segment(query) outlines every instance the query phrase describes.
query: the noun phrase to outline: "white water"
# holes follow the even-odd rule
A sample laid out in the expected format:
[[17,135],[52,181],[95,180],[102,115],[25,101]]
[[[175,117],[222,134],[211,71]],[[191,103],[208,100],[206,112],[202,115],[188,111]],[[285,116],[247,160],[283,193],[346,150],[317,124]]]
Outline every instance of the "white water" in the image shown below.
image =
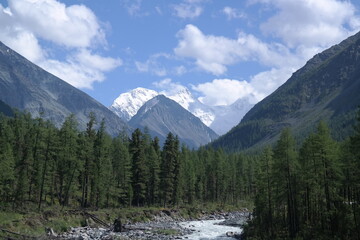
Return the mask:
[[232,232],[241,233],[241,228],[221,225],[216,225],[216,223],[220,223],[224,220],[206,220],[202,221],[196,221],[184,222],[180,223],[181,226],[195,231],[191,234],[183,236],[189,238],[187,239],[196,240],[220,240],[231,239],[226,236],[227,231],[228,232]]

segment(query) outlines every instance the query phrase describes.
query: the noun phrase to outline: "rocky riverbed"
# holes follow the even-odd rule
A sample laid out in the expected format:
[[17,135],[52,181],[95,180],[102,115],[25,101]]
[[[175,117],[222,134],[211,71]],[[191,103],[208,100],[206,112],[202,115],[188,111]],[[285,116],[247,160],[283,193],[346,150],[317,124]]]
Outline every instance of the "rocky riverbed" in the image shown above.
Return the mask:
[[[205,239],[195,237],[196,236],[202,236],[199,232],[207,230],[204,227],[196,228],[195,223],[198,221],[204,223],[213,223],[232,226],[235,231],[239,233],[241,232],[240,226],[246,221],[250,214],[246,211],[226,213],[217,213],[206,215],[204,215],[197,219],[185,219],[180,216],[173,215],[170,213],[165,211],[153,217],[153,220],[148,222],[132,223],[123,224],[123,232],[114,232],[110,229],[85,227],[72,228],[69,232],[64,233],[55,237],[58,239],[84,240],[97,239],[144,239],[165,240],[176,239]],[[230,228],[225,228],[223,233],[220,228],[215,234],[221,234],[221,236],[226,237],[226,231]],[[215,235],[214,238],[210,237],[204,238],[207,239],[217,239]],[[228,234],[228,236],[237,236],[239,235],[234,235]],[[211,236],[205,234],[204,236]]]

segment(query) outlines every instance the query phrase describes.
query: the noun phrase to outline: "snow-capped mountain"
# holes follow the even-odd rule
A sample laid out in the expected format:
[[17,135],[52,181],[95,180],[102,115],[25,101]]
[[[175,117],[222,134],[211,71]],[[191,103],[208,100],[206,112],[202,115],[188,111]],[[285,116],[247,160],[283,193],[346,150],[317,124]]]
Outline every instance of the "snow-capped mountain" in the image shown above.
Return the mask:
[[184,108],[200,119],[205,125],[209,127],[213,121],[214,121],[215,117],[213,110],[209,106],[205,105],[195,98],[192,94],[188,89],[184,87],[184,88],[180,90],[174,94],[170,94],[164,93],[163,94],[169,98],[175,101],[179,104]]
[[180,141],[191,148],[197,148],[202,145],[204,145],[214,140],[218,137],[214,131],[208,127],[198,118],[188,111],[175,101],[160,94],[148,101],[140,108],[135,116],[129,121],[129,125],[133,127],[142,129],[146,127],[149,132],[152,136],[156,136],[160,139],[160,143],[164,143],[167,135],[170,132],[178,136]]
[[156,96],[160,94],[159,93],[153,90],[143,88],[139,87],[128,92],[120,94],[120,96],[114,100],[113,104],[108,108],[124,120],[129,121],[146,102]]
[[239,124],[244,115],[251,109],[254,105],[250,100],[249,98],[241,98],[232,104],[227,106],[217,106],[213,107],[214,111],[215,118],[212,122],[209,127],[214,130],[217,134],[221,135],[226,133],[227,132],[232,128],[238,124]]
[[121,94],[113,103],[109,108],[124,120],[129,121],[146,102],[156,96],[162,94],[178,103],[184,108],[200,119],[204,124],[214,130],[217,134],[221,135],[230,130],[233,126],[237,125],[249,109],[253,106],[248,99],[240,99],[228,106],[209,106],[204,104],[194,97],[192,93],[185,86],[183,88],[175,92],[163,92],[159,93],[153,90],[142,88],[138,88],[134,89],[129,92]]

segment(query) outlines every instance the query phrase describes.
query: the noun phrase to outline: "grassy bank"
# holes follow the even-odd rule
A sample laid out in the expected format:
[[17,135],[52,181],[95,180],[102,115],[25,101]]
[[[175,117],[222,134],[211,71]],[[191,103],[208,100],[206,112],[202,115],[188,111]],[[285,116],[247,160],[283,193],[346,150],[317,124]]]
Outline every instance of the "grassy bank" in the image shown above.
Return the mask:
[[204,215],[212,214],[216,213],[237,211],[247,209],[252,210],[252,203],[248,201],[243,201],[235,205],[227,205],[211,203],[205,204],[200,204],[188,206],[182,206],[170,208],[154,207],[139,207],[108,209],[88,209],[78,210],[55,207],[48,207],[40,211],[32,210],[30,206],[25,209],[17,209],[16,211],[6,210],[0,211],[0,238],[13,235],[10,232],[18,233],[27,236],[37,237],[45,235],[47,229],[52,229],[57,233],[68,231],[72,227],[85,226],[100,227],[101,225],[88,215],[83,213],[85,212],[110,225],[111,225],[116,218],[121,219],[123,223],[134,222],[148,221],[152,220],[154,216],[158,215],[162,212],[172,216],[174,218],[183,219],[195,219]]

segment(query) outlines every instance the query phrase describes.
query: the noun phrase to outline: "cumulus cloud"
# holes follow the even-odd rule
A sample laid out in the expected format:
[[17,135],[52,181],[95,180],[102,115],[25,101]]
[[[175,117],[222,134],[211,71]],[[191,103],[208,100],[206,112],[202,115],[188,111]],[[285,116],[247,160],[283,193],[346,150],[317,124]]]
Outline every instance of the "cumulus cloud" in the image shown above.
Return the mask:
[[183,2],[175,5],[173,5],[174,13],[177,17],[185,19],[190,18],[195,18],[201,15],[203,11],[203,7],[201,6],[201,2],[203,2],[203,0],[184,0]]
[[[105,34],[93,12],[83,5],[74,5],[68,6],[55,0],[43,0],[39,1],[29,0],[8,0],[8,5],[5,9],[0,3],[0,26],[2,30],[0,33],[0,40],[10,47],[41,67],[68,82],[76,87],[87,88],[91,88],[94,82],[104,80],[104,73],[113,69],[123,64],[120,59],[116,58],[105,57],[92,53],[92,49],[101,46],[106,46]],[[51,43],[59,47],[66,57],[64,61],[58,60],[50,56],[45,47],[41,45],[39,39],[43,43]]]
[[237,100],[247,98],[249,102],[254,104],[266,97],[274,91],[287,80],[296,69],[289,67],[290,68],[283,67],[285,68],[273,68],[267,71],[261,72],[251,77],[249,81],[232,79],[214,79],[213,81],[191,86],[192,89],[200,94],[199,100],[203,103],[210,106],[229,105],[233,103]]
[[179,56],[184,57],[195,58],[197,66],[204,70],[212,73],[216,75],[220,75],[227,71],[226,65],[232,64],[236,62],[238,57],[241,55],[239,45],[236,40],[229,39],[224,37],[220,37],[211,35],[204,35],[196,26],[189,24],[182,30],[177,33],[177,37],[180,39],[178,45],[174,50],[175,54]]
[[105,78],[104,72],[112,70],[122,64],[122,60],[106,57],[102,57],[98,55],[93,54],[88,50],[83,49],[76,53],[68,57],[66,61],[64,62],[52,59],[46,59],[39,64],[45,69],[49,69],[50,72],[55,75],[62,79],[66,79],[68,83],[76,87],[81,88],[87,88],[91,89],[94,82],[102,82]]
[[163,94],[167,96],[172,96],[177,94],[177,93],[186,89],[186,87],[179,83],[171,81],[173,80],[169,78],[167,78],[160,81],[152,83],[156,88],[160,90],[160,94]]
[[232,65],[241,61],[257,61],[267,66],[278,66],[298,64],[298,59],[289,50],[289,49],[280,43],[270,44],[264,42],[252,35],[240,32],[237,39],[232,39],[221,36],[206,35],[200,31],[196,26],[189,24],[184,29],[179,31],[177,35],[179,42],[174,51],[177,56],[195,59],[196,65],[201,69],[218,76],[227,72],[227,66]]
[[43,39],[48,40],[60,45],[64,45],[70,47],[89,47],[93,41],[105,42],[105,37],[96,17],[92,11],[83,5],[73,5],[68,7],[64,4],[54,0],[43,0],[39,1],[27,0],[9,0],[9,8],[10,8],[14,18],[26,29],[31,29],[35,35]]
[[[240,31],[237,38],[228,38],[221,36],[207,35],[194,25],[188,25],[177,33],[178,44],[174,49],[175,54],[180,57],[193,60],[199,69],[218,76],[226,73],[229,66],[244,62],[254,61],[268,69],[250,77],[246,81],[230,79],[218,79],[192,87],[202,95],[201,100],[208,105],[230,104],[239,98],[250,97],[256,101],[259,101],[274,91],[290,77],[292,73],[304,65],[307,60],[325,49],[360,30],[360,18],[357,14],[354,6],[349,1],[329,0],[301,0],[297,1],[281,0],[248,0],[250,4],[260,3],[277,9],[274,14],[262,23],[260,29],[263,36],[274,36],[272,42],[262,40],[254,35]],[[223,12],[230,19],[241,16],[241,13],[230,7],[224,7]]]
[[271,34],[281,39],[286,44],[291,47],[298,45],[312,46],[316,45],[324,47],[337,43],[351,34],[360,27],[359,16],[356,16],[356,9],[349,1],[329,0],[300,0],[296,1],[278,0],[271,1],[265,0],[259,0],[256,2],[266,3],[272,5],[278,10],[277,14],[269,18],[266,22],[261,25],[261,28],[264,33]]
[[211,82],[203,83],[192,87],[193,90],[200,92],[203,96],[198,99],[206,105],[214,106],[225,105],[229,105],[233,103],[240,98],[246,97],[250,95],[256,91],[248,82],[230,79],[216,79]]

